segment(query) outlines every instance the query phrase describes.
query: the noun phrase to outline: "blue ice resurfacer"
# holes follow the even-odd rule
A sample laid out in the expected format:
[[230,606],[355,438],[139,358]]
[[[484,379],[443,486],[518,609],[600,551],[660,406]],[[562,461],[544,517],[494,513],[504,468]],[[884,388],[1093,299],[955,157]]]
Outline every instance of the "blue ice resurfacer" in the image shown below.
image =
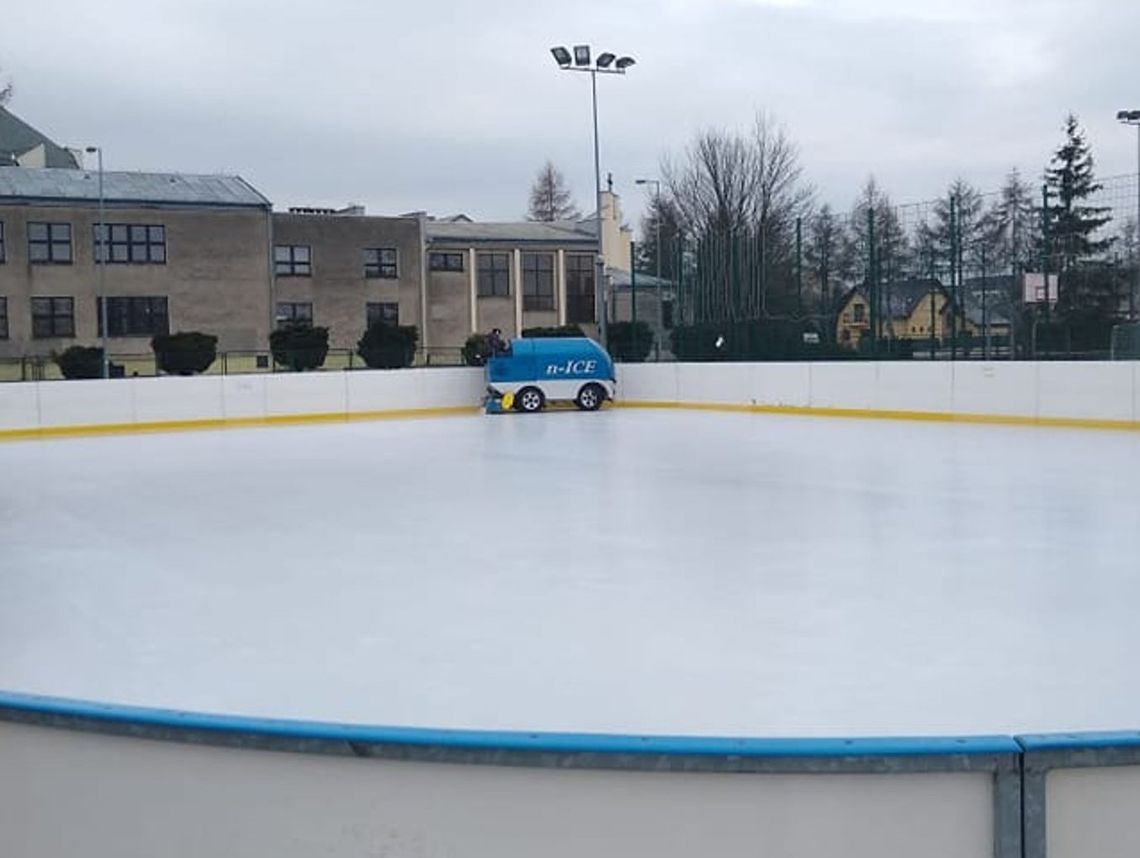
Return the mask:
[[510,341],[510,352],[492,357],[487,361],[486,370],[488,396],[487,412],[494,413],[511,409],[527,412],[539,412],[548,402],[573,401],[582,410],[596,410],[615,395],[616,381],[613,361],[604,348],[592,339],[576,336],[572,338],[516,338]]

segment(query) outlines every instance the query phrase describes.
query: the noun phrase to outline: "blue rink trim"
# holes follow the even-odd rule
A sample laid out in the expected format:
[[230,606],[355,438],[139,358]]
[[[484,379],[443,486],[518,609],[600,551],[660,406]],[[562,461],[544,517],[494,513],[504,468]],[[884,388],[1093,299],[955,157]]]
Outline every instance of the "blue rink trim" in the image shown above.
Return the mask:
[[[213,714],[122,705],[0,691],[0,708],[51,717],[75,718],[159,728],[280,737],[290,739],[488,750],[576,753],[752,757],[834,757],[935,756],[1021,753],[1023,745],[1010,736],[845,738],[746,738],[468,730],[360,725]],[[1127,734],[1140,744],[1140,733],[1131,733]]]
[[1065,733],[1021,735],[1016,738],[1023,750],[1028,752],[1041,751],[1088,750],[1117,748],[1140,748],[1140,731],[1108,731],[1104,732]]

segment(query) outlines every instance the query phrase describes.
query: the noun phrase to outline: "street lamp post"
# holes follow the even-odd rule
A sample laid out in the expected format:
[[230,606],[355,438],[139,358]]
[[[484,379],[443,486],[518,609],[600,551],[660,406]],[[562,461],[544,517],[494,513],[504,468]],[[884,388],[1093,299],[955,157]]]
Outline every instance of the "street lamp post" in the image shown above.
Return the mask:
[[655,360],[660,361],[660,340],[664,332],[661,281],[661,216],[660,193],[660,181],[656,179],[640,178],[635,180],[635,184],[653,187],[655,235],[655,265],[657,316],[655,338]]
[[595,310],[598,320],[599,334],[602,344],[606,346],[607,332],[606,306],[604,292],[605,264],[603,252],[602,213],[602,194],[600,168],[596,81],[598,73],[609,74],[625,74],[626,70],[635,64],[635,60],[629,56],[616,57],[612,52],[602,52],[593,63],[590,45],[575,45],[572,53],[563,46],[553,47],[551,52],[560,69],[566,71],[589,72],[591,80],[596,211],[595,215],[597,239],[595,274]]
[[105,270],[107,263],[107,228],[105,220],[103,153],[102,147],[88,146],[85,151],[90,154],[97,153],[98,161],[98,216],[99,252],[97,261],[98,279],[98,294],[97,301],[98,307],[102,354],[101,367],[102,378],[109,379],[109,360],[107,338],[108,334],[107,317],[107,301],[105,291]]
[[1129,303],[1131,321],[1136,321],[1135,309],[1137,297],[1140,297],[1140,110],[1122,110],[1117,113],[1117,119],[1124,124],[1133,125],[1137,130],[1137,202],[1135,251],[1136,281],[1133,287],[1132,298]]

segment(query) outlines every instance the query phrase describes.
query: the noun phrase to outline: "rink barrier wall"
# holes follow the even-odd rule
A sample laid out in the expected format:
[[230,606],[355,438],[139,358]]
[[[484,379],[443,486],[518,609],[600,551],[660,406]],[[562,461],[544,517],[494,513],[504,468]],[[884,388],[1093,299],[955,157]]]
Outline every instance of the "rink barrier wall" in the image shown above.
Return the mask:
[[[246,717],[138,707],[0,691],[0,851],[14,841],[26,856],[75,854],[78,843],[86,855],[161,854],[163,842],[188,842],[195,854],[230,854],[239,842],[248,854],[305,855],[315,842],[347,855],[362,854],[382,841],[433,831],[441,848],[453,837],[466,855],[582,854],[574,834],[588,841],[590,854],[682,854],[756,851],[779,858],[826,854],[891,858],[913,855],[1002,858],[1125,858],[1140,840],[1140,732],[947,737],[762,739],[757,738],[617,735],[392,727]],[[687,837],[661,820],[676,821]]]
[[[1140,373],[1137,362],[923,362],[619,364],[617,405],[632,408],[683,409],[837,417],[1132,430],[1140,428]],[[422,368],[403,370],[29,382],[0,385],[0,440],[215,428],[319,423],[468,414],[476,412],[484,391],[483,371],[476,368]]]
[[427,368],[395,371],[368,371],[333,373],[138,378],[103,380],[26,382],[0,386],[0,439],[21,439],[258,426],[315,424],[367,420],[432,417],[474,413],[485,389],[481,370],[461,368]]
[[633,407],[946,422],[1131,430],[1140,429],[1140,375],[1137,362],[930,362],[623,364],[618,371],[618,406]]
[[858,858],[922,855],[934,858],[1021,858],[1020,746],[1010,737],[839,739],[766,739],[425,729],[303,722],[150,709],[0,692],[0,850],[6,838],[22,846],[22,856],[167,854],[170,842],[180,843],[186,854],[310,855],[316,843],[333,855],[373,855],[385,845],[402,854],[417,842],[426,853],[498,856],[659,855],[762,852],[774,858],[842,854]]

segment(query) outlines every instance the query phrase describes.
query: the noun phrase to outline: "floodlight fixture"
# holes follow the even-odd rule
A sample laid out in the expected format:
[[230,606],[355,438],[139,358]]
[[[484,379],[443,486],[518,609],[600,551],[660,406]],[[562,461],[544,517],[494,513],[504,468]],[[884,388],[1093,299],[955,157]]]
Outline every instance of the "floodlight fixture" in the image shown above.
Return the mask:
[[1131,124],[1136,123],[1140,123],[1140,110],[1122,110],[1117,113],[1117,118],[1119,121]]
[[558,46],[551,49],[551,53],[559,66],[565,68],[571,65],[572,58],[568,50],[562,46]]
[[624,56],[616,60],[616,69],[619,71],[623,71],[629,67],[635,65],[635,59],[629,56]]
[[597,68],[602,69],[608,68],[615,60],[615,54],[609,52],[604,52],[597,56],[596,62]]
[[589,66],[591,57],[590,45],[577,45],[573,47],[574,60],[575,66]]

